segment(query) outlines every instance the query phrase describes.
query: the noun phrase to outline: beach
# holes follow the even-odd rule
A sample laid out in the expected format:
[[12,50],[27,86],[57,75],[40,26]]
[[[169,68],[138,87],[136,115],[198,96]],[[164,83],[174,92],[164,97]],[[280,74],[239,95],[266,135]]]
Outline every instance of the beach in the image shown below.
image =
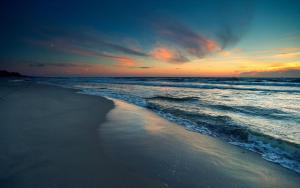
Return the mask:
[[45,187],[118,187],[122,187],[125,185],[139,187],[147,185],[153,188],[153,184],[141,178],[136,178],[134,174],[127,173],[125,169],[111,163],[109,159],[105,157],[99,144],[99,140],[97,132],[98,127],[105,119],[105,114],[114,107],[112,102],[103,98],[77,94],[76,95],[75,90],[71,90],[50,86],[38,85],[30,83],[10,82],[1,82],[1,101],[0,110],[1,128],[0,147],[1,151],[0,158],[0,188],[27,187]]
[[1,121],[0,132],[0,187],[6,188],[23,187],[152,187],[300,187],[299,174],[262,159],[258,154],[239,148],[217,139],[187,130],[182,127],[170,122],[147,110],[118,100],[112,100],[97,96],[92,96],[78,93],[78,90],[61,88],[54,86],[37,84],[29,81],[0,80],[0,117]]

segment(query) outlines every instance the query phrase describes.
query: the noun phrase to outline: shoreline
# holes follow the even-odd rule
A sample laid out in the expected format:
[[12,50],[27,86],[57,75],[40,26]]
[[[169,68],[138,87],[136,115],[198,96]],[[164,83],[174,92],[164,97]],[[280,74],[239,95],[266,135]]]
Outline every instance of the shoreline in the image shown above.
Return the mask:
[[217,187],[221,186],[234,187],[254,187],[259,185],[263,187],[295,187],[300,185],[298,174],[262,159],[255,154],[230,145],[219,140],[185,130],[184,128],[169,122],[149,111],[129,104],[114,100],[114,102],[104,97],[75,93],[73,89],[69,89],[53,86],[32,83],[28,85],[21,82],[1,84],[0,95],[4,100],[0,101],[1,119],[5,119],[1,129],[0,148],[2,152],[0,163],[0,183],[1,187],[112,187],[193,187],[206,186]]
[[169,187],[298,187],[300,183],[299,177],[297,173],[261,158],[259,154],[237,147],[221,140],[194,132],[188,131],[183,127],[162,118],[147,109],[140,107],[118,100],[113,100],[117,107],[108,113],[108,120],[99,129],[101,142],[110,156],[117,163],[139,173],[158,179]]
[[[227,81],[219,78],[210,79],[194,78],[191,80],[185,80],[188,78],[176,78],[176,80],[168,78],[158,78],[157,82],[152,82],[152,78],[110,78],[104,78],[97,77],[93,78],[58,78],[36,79],[46,83],[58,85],[64,87],[80,89],[81,93],[85,93],[89,95],[104,96],[122,100],[135,105],[147,108],[147,109],[156,113],[161,117],[184,127],[188,130],[211,136],[220,139],[237,146],[260,154],[263,159],[273,162],[300,174],[299,147],[297,136],[299,113],[296,96],[288,91],[293,90],[291,80],[262,80],[259,82],[247,79],[243,80],[235,81],[220,88],[217,83]],[[284,94],[277,95],[276,93],[283,90],[277,87],[282,85],[282,81],[288,87],[284,89]],[[250,87],[248,91],[240,91],[240,87]],[[289,105],[285,99],[290,98],[293,104]],[[279,101],[275,104],[272,103],[272,98]],[[227,85],[231,88],[228,90],[223,88]],[[266,89],[272,91],[265,93]],[[197,87],[191,87],[195,83]],[[217,96],[216,100],[212,99]],[[258,83],[263,83],[264,86]]]
[[[91,96],[75,93],[74,90],[58,87],[27,82],[8,82],[1,80],[0,95],[3,99],[0,102],[0,117],[1,121],[0,134],[0,187],[6,188],[33,187],[75,187],[121,187],[125,184],[132,185],[139,187],[146,184],[153,185],[152,181],[144,179],[139,179],[135,180],[135,175],[130,173],[125,169],[117,166],[106,156],[100,146],[99,139],[97,132],[99,125],[105,121],[106,115],[113,107],[113,102],[102,97]],[[114,180],[116,176],[118,181]]]

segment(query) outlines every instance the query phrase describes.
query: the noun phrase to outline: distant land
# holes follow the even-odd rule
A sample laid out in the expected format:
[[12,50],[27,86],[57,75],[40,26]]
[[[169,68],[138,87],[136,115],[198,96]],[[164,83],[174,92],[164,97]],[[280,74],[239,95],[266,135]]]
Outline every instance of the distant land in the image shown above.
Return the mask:
[[21,73],[15,72],[11,72],[4,70],[0,70],[0,77],[24,77],[24,75],[19,74]]

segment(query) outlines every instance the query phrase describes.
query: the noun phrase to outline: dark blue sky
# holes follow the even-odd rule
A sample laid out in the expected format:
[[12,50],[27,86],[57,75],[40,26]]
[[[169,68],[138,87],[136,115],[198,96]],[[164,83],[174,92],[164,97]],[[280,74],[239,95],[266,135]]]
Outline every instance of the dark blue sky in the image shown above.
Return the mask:
[[[192,69],[197,69],[194,74],[205,75],[205,71],[212,75],[222,75],[219,70],[213,67],[219,67],[222,60],[235,62],[238,57],[241,63],[229,64],[225,75],[231,75],[248,71],[252,72],[273,71],[270,67],[277,63],[285,64],[290,66],[278,66],[287,69],[298,67],[299,58],[297,54],[300,42],[300,21],[300,1],[211,1],[189,0],[181,1],[177,0],[167,1],[113,1],[60,1],[56,0],[48,1],[1,1],[0,12],[1,22],[3,26],[0,32],[1,41],[0,52],[0,68],[20,71],[29,74],[49,75],[72,74],[98,74],[85,67],[97,67],[99,74],[108,75],[157,75],[163,75],[158,69],[170,70],[175,75],[187,74]],[[253,63],[259,67],[244,66],[245,62]],[[209,70],[203,69],[202,65],[213,64]],[[281,53],[289,53],[288,58],[282,58]],[[266,54],[260,54],[267,50],[271,51]],[[259,55],[259,60],[252,58]]]

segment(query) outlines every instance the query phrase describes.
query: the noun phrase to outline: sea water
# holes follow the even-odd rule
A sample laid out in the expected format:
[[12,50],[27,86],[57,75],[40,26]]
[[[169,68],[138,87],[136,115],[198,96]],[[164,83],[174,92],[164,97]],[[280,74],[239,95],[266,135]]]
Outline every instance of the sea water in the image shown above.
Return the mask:
[[217,137],[237,146],[259,153],[265,159],[273,162],[300,173],[300,80],[291,78],[211,78],[185,77],[119,77],[115,78],[101,77],[73,77],[71,78],[33,78],[38,81],[73,88],[80,89],[82,93],[120,99],[133,104],[144,107],[171,121],[183,126],[188,130]]

